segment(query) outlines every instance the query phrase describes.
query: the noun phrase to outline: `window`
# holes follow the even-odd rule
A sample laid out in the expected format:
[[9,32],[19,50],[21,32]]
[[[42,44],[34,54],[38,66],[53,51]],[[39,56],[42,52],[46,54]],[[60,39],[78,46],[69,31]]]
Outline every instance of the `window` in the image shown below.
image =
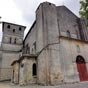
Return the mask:
[[16,44],[16,39],[15,37],[14,44]]
[[51,3],[48,4],[51,5]]
[[23,50],[22,48],[24,55],[26,52],[26,48],[23,44]]
[[32,75],[35,76],[37,75],[37,68],[35,62],[32,67]]
[[36,42],[34,42],[33,46],[34,44],[34,50],[36,54]]
[[67,37],[71,37],[70,31],[68,29],[67,32]]
[[25,67],[24,66],[24,64],[21,64],[21,68]]
[[77,39],[79,38],[77,29],[76,31]]
[[26,47],[26,54],[30,53],[30,48],[27,42]]
[[10,36],[10,40],[9,42],[11,45],[12,38]]
[[10,25],[9,25],[6,27],[10,29]]
[[26,52],[30,54],[30,47],[28,47],[28,52]]
[[13,32],[15,32],[15,29],[13,29]]
[[19,27],[19,31],[23,30],[21,29],[23,28]]
[[33,47],[32,49],[32,55],[33,53]]

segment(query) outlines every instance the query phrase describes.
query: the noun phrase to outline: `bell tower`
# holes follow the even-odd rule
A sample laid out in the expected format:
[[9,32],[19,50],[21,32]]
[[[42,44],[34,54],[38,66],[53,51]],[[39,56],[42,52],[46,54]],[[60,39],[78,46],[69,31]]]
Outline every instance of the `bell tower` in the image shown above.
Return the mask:
[[13,60],[15,60],[19,59],[19,55],[23,45],[23,41],[24,31],[26,27],[21,25],[10,23],[6,22],[2,22],[2,30],[3,34],[2,32],[3,37],[2,35],[2,41],[1,45],[2,49],[2,60],[1,64],[2,62],[1,67],[1,71],[0,80],[7,80],[11,79],[11,64]]
[[[2,44],[3,50],[14,51],[19,51],[21,49],[22,45],[23,38],[24,34],[25,26],[23,26],[15,24],[4,22],[2,22],[2,32],[3,30]],[[8,47],[7,48],[7,46],[8,46]]]

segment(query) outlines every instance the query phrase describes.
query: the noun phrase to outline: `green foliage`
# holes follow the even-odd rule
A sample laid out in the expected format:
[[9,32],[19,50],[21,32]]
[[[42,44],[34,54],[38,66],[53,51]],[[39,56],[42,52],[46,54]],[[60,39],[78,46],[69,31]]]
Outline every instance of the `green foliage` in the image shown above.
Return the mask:
[[81,5],[80,12],[79,12],[81,16],[82,17],[86,18],[88,21],[88,0],[81,0],[80,3]]

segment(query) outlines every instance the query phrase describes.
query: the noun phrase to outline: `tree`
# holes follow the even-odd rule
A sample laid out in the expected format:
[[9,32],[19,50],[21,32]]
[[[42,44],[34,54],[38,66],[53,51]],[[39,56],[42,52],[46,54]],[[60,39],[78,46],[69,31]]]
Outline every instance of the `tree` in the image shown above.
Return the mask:
[[81,16],[82,17],[86,18],[88,21],[88,0],[81,0],[80,3],[81,5],[80,12],[79,12]]

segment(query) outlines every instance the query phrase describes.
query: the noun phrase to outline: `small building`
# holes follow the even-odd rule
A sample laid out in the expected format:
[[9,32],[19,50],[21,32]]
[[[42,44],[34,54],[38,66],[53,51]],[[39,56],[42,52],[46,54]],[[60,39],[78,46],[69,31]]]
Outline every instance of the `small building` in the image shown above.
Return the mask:
[[[25,54],[21,57],[20,58],[18,61],[14,61],[12,64],[13,69],[14,73],[12,77],[12,82],[17,83],[18,83],[18,79],[19,80],[19,84],[22,85],[33,84],[37,83],[37,55],[31,55]],[[19,74],[16,73],[20,72],[19,73]],[[17,69],[18,68],[20,69]]]

